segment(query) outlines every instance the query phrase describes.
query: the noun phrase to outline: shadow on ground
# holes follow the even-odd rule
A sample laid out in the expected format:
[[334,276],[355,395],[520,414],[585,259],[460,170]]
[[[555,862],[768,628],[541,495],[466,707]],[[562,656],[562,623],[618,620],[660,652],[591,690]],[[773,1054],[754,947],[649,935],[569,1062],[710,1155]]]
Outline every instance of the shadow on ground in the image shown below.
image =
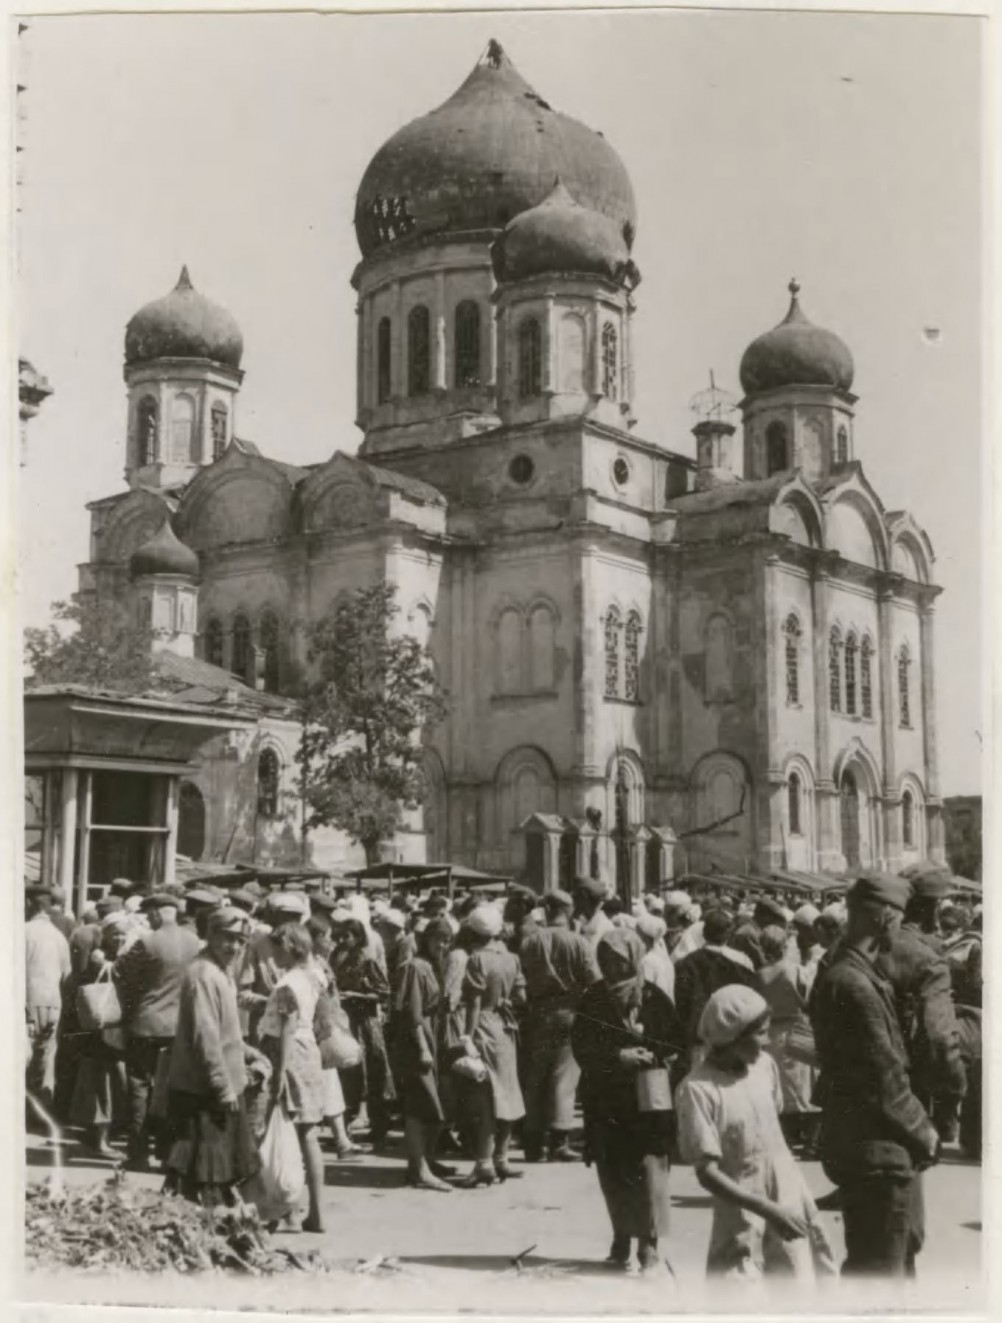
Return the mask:
[[614,1277],[618,1274],[623,1276],[623,1270],[598,1260],[572,1259],[559,1259],[533,1255],[520,1259],[520,1270],[511,1257],[502,1255],[441,1255],[400,1256],[399,1262],[405,1264],[474,1271],[509,1272],[513,1275],[530,1275],[534,1272],[547,1272]]

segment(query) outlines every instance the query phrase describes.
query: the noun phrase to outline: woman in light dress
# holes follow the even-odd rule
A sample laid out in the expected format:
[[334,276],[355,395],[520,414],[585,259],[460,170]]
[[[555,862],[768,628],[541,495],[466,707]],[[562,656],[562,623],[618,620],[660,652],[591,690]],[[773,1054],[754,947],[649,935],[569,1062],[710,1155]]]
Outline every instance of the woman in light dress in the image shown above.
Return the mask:
[[313,957],[312,939],[302,924],[288,923],[277,929],[273,937],[276,961],[282,973],[269,999],[260,1023],[261,1047],[272,1065],[271,1094],[272,1107],[284,1099],[295,1124],[305,1169],[309,1208],[301,1230],[319,1233],[325,1230],[320,1202],[325,1172],[317,1134],[327,1107],[320,1050],[313,1029],[318,1000],[325,989],[325,979]]

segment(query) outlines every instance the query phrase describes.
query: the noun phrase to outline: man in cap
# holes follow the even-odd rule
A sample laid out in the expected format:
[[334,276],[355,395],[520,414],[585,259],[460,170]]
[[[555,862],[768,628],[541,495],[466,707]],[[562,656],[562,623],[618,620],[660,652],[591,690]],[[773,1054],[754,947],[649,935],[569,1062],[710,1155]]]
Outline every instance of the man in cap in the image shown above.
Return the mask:
[[848,930],[830,966],[818,977],[810,1010],[821,1073],[817,1095],[822,1111],[821,1146],[824,1171],[839,1188],[845,1230],[846,1256],[842,1272],[847,1275],[910,1276],[925,1233],[920,1172],[938,1159],[939,1137],[909,1082],[907,1057],[891,986],[876,969],[877,957],[890,949],[908,900],[908,883],[892,875],[876,873],[859,877],[848,892]]
[[45,886],[32,885],[25,887],[25,925],[26,1021],[31,1047],[26,1074],[26,1087],[47,1109],[52,1107],[55,1080],[56,1035],[61,1011],[63,985],[71,970],[69,947],[66,939],[50,919],[51,890]]
[[243,951],[235,973],[242,1028],[248,1042],[257,1043],[258,1027],[272,991],[284,972],[279,964],[272,931],[287,923],[303,924],[306,920],[304,909],[305,893],[272,892],[266,901],[262,918],[269,927],[250,939]]
[[762,968],[765,958],[761,948],[761,934],[766,927],[777,926],[786,931],[789,925],[786,911],[778,902],[770,897],[763,895],[756,899],[751,919],[740,924],[731,935],[730,944],[733,948],[747,955],[756,971]]
[[804,968],[808,982],[808,988],[812,985],[817,972],[817,968],[825,948],[819,943],[817,933],[817,923],[820,917],[820,912],[813,904],[807,903],[797,908],[793,913],[791,921],[796,949],[796,961]]
[[685,891],[670,889],[665,892],[663,900],[664,908],[662,914],[666,927],[665,946],[670,956],[674,956],[675,950],[688,925],[687,917],[692,900]]
[[538,893],[530,887],[518,882],[512,882],[505,898],[503,939],[511,952],[518,956],[524,936],[537,929],[538,925],[532,915],[540,900]]
[[927,870],[912,877],[902,924],[886,948],[877,955],[875,968],[893,987],[897,1012],[907,1050],[912,1088],[932,1116],[944,1142],[953,1142],[957,1135],[960,1104],[966,1090],[966,1077],[954,1004],[949,965],[921,924],[928,924],[930,908],[934,910],[949,884],[942,874]]
[[[142,899],[142,910],[150,926],[119,958],[117,975],[126,1039],[125,1061],[129,1117],[128,1122],[127,1166],[132,1170],[149,1171],[149,1142],[157,1126],[149,1111],[158,1067],[165,1069],[166,1061],[160,1062],[161,1053],[168,1053],[176,1032],[182,975],[203,944],[195,933],[178,923],[178,896],[161,890]],[[167,1156],[160,1144],[159,1157]]]
[[188,889],[184,894],[187,923],[182,922],[182,926],[193,926],[197,934],[204,942],[206,938],[208,915],[215,909],[223,905],[225,901],[224,893],[208,885],[197,885]]
[[719,908],[708,910],[702,921],[702,945],[675,964],[675,1008],[686,1038],[687,1051],[679,1054],[672,1066],[673,1085],[682,1079],[691,1064],[694,1050],[699,1042],[699,1022],[704,1008],[712,995],[720,988],[731,985],[743,985],[761,993],[760,981],[743,952],[737,952],[728,944],[734,921],[725,910]]
[[939,925],[939,913],[942,903],[952,892],[952,876],[945,867],[926,862],[907,866],[899,874],[911,884],[911,893],[901,929],[914,931],[923,938],[932,949],[941,954],[943,950],[943,940]]
[[605,882],[597,878],[579,876],[575,878],[573,892],[574,912],[578,922],[578,931],[596,950],[599,942],[605,934],[613,930],[614,925],[603,909],[603,904],[608,896],[608,888]]
[[586,989],[601,979],[593,944],[570,928],[575,900],[564,890],[554,890],[541,899],[547,923],[523,935],[519,955],[526,986],[527,1009],[525,1023],[524,1074],[525,1121],[524,1126],[524,1154],[527,1162],[543,1161],[548,1137],[550,1161],[576,1160],[568,1140],[574,1125],[574,1102],[580,1071],[571,1048],[571,1031],[578,1002]]

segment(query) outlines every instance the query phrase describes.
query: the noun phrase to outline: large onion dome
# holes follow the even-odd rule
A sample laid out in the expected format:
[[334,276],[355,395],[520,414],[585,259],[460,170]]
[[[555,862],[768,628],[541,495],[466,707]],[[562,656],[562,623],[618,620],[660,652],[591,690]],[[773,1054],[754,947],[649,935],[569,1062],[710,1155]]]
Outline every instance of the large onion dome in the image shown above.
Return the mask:
[[797,296],[801,287],[794,279],[789,286],[791,301],[789,311],[781,323],[752,342],[743,355],[740,367],[740,382],[745,393],[750,394],[791,386],[822,386],[848,392],[853,383],[854,365],[850,349],[837,335],[810,322],[802,312]]
[[198,578],[200,566],[198,555],[174,534],[169,521],[165,521],[159,531],[133,553],[130,559],[130,574],[132,578],[161,574]]
[[559,273],[599,276],[615,282],[627,280],[636,285],[637,274],[620,228],[611,218],[576,202],[559,178],[550,194],[537,206],[521,213],[510,222],[491,249],[496,277],[500,281],[517,281],[537,275]]
[[400,129],[376,153],[365,172],[356,198],[355,227],[363,257],[398,238],[420,233],[453,233],[502,228],[515,216],[545,200],[559,175],[578,202],[613,220],[629,248],[637,224],[632,186],[621,160],[601,134],[552,109],[519,74],[497,42],[493,41],[461,87],[441,106]]
[[129,321],[125,335],[125,361],[130,366],[163,358],[186,358],[207,359],[234,368],[239,368],[243,350],[242,334],[233,316],[194,289],[185,266],[175,287],[167,296],[143,306]]

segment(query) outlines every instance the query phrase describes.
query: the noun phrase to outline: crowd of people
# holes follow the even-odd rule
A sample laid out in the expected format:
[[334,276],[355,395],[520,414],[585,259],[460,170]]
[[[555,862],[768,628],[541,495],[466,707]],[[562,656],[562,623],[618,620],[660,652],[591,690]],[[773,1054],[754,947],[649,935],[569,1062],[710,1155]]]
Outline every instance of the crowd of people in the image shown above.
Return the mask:
[[[296,1126],[308,1200],[303,1231],[322,1232],[325,1162],[353,1162],[402,1138],[408,1184],[441,1195],[512,1179],[525,1163],[585,1161],[595,1169],[612,1230],[609,1264],[653,1270],[665,1261],[671,1163],[689,1162],[714,1203],[706,1270],[713,1275],[808,1277],[837,1270],[817,1206],[838,1206],[845,1225],[845,1274],[911,1275],[923,1236],[921,1174],[951,1142],[981,1157],[981,910],[955,902],[950,874],[929,865],[905,875],[861,874],[837,903],[787,906],[780,893],[705,887],[698,897],[669,883],[627,908],[601,879],[578,877],[571,892],[512,887],[506,895],[334,896],[300,885],[269,893],[256,882],[223,892],[204,885],[148,890],[123,879],[78,920],[57,891],[26,888],[27,1088],[32,1112],[78,1128],[88,1149],[133,1171],[162,1170],[166,1189],[213,1206],[250,1197],[269,1116],[280,1102]],[[796,1159],[818,1157],[835,1188],[815,1205]],[[443,1158],[467,1158],[463,1172]]]

